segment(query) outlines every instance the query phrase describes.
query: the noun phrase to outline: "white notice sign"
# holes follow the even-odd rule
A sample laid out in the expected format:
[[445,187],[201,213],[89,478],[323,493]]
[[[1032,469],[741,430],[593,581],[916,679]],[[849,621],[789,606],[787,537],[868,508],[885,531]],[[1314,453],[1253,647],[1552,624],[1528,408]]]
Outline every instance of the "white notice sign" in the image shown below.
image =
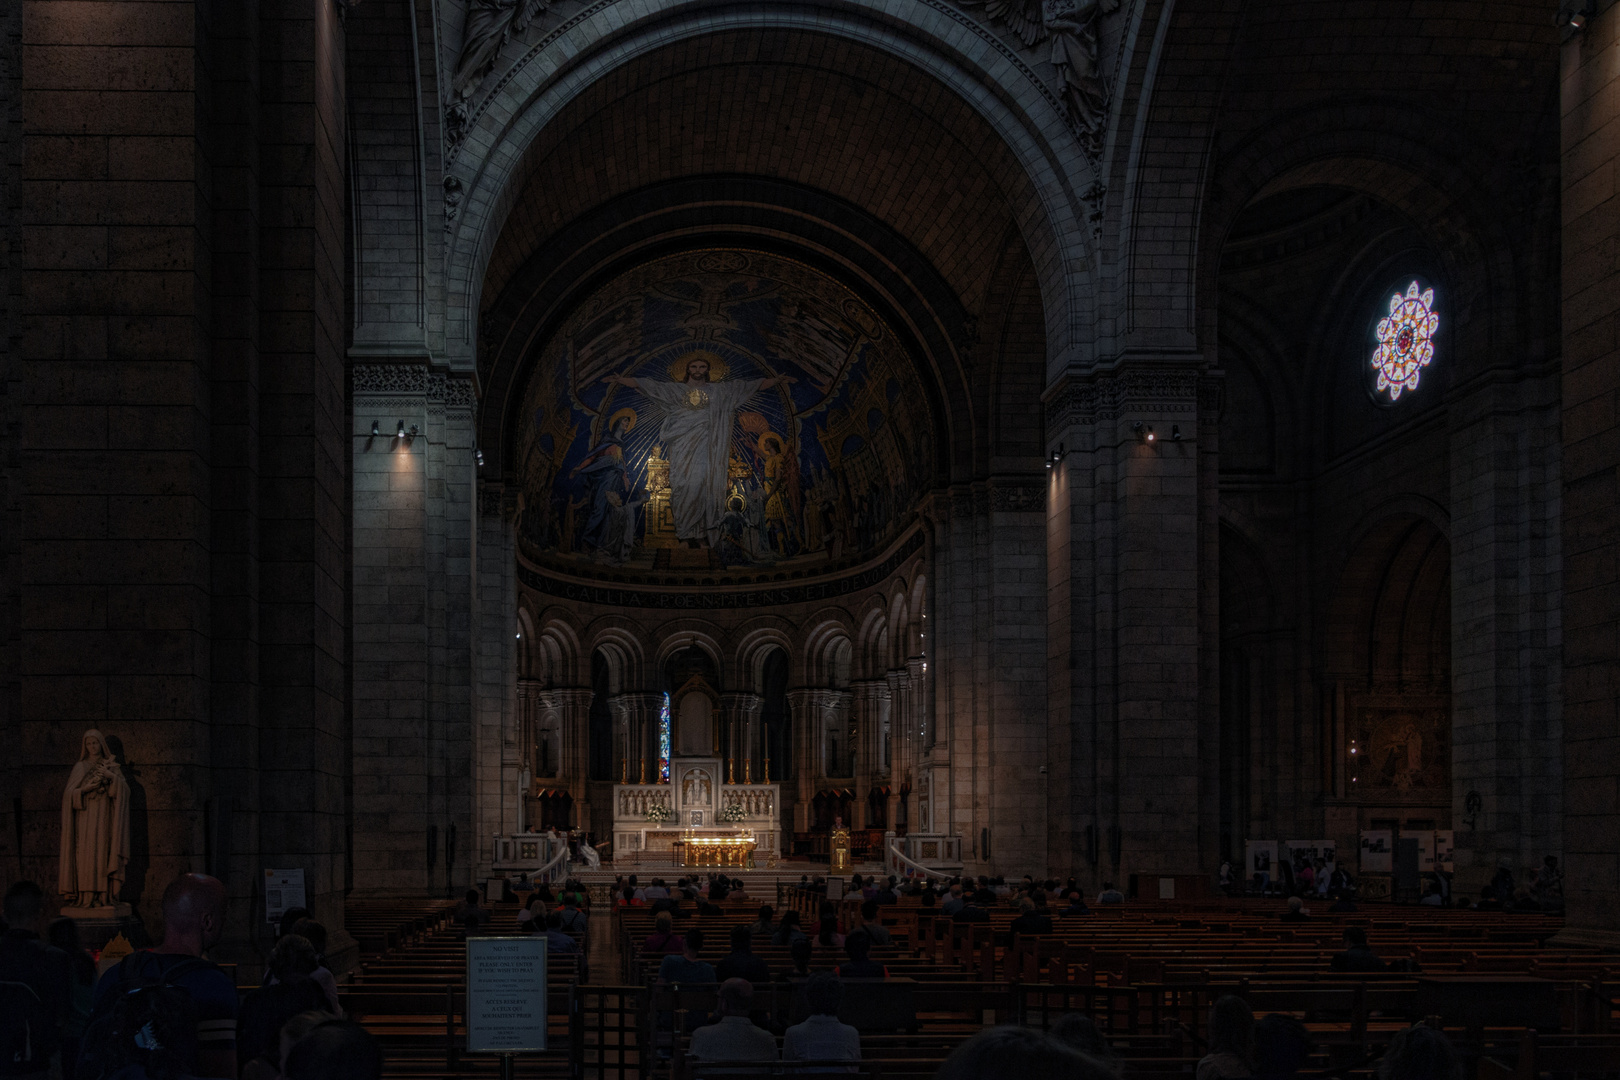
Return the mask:
[[278,923],[284,912],[290,909],[307,906],[304,869],[265,869],[265,911],[267,922]]
[[547,942],[544,934],[530,937],[468,937],[467,944],[466,1048],[469,1053],[544,1051],[547,1047]]

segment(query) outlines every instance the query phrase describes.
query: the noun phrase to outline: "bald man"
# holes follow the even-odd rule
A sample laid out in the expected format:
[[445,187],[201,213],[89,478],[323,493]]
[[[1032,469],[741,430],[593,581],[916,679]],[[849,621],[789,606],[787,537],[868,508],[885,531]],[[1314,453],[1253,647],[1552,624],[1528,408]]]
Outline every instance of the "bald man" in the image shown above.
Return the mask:
[[187,874],[178,878],[165,890],[162,900],[164,939],[157,948],[135,952],[105,974],[96,986],[94,1013],[99,1017],[117,994],[137,986],[157,983],[174,970],[184,967],[171,982],[190,995],[197,1008],[198,1054],[191,1071],[198,1077],[236,1078],[235,1034],[238,1000],[235,984],[219,967],[201,958],[223,935],[227,894],[220,880],[205,875]]

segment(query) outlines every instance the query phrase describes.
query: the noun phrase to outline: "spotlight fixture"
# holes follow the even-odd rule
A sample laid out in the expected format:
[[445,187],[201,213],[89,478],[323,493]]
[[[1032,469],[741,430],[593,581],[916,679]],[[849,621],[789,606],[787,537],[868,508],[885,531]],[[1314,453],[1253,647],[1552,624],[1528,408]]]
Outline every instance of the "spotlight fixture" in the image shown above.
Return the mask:
[[399,420],[395,438],[402,439],[406,438],[406,432],[403,420]]
[[1055,464],[1059,463],[1066,454],[1066,448],[1064,444],[1060,442],[1057,447],[1051,454],[1046,463],[1046,467],[1049,469],[1053,468]]
[[1141,441],[1150,442],[1155,441],[1155,434],[1151,425],[1146,425],[1141,421],[1135,421],[1132,425],[1132,429]]
[[1172,436],[1173,441],[1182,441],[1182,435],[1179,429],[1179,425],[1172,425]]
[[374,437],[380,436],[380,422],[374,420],[372,425],[370,434]]
[[475,448],[475,460],[478,467],[484,467],[484,456],[481,448]]
[[409,430],[410,437],[415,438],[418,434],[418,425],[412,424]]
[[1577,12],[1571,15],[1569,19],[1569,26],[1575,30],[1580,31],[1584,29],[1587,21],[1586,17],[1583,13]]

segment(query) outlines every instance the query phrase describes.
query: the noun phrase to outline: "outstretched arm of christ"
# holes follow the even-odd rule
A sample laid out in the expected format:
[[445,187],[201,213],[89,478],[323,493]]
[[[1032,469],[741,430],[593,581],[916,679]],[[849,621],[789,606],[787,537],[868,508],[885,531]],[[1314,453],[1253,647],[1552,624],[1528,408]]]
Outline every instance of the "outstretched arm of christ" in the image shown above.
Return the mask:
[[616,384],[627,388],[634,389],[638,387],[638,380],[633,377],[622,375],[608,375],[601,380],[605,383]]
[[794,377],[785,375],[781,375],[769,379],[763,380],[760,384],[759,389],[763,390],[770,389],[779,385],[790,385],[799,381]]

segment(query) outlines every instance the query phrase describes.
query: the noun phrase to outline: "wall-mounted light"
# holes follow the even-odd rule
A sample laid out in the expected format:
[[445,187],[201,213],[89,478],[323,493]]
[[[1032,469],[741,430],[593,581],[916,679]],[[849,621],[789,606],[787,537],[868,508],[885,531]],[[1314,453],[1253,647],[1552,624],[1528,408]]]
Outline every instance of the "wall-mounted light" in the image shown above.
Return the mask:
[[1046,468],[1051,469],[1061,461],[1066,454],[1066,448],[1064,444],[1060,442],[1057,447],[1050,455],[1046,463]]
[[483,467],[485,463],[483,453],[481,448],[475,448],[474,454],[477,467]]
[[402,439],[406,438],[406,432],[403,420],[399,420],[395,438]]
[[371,436],[376,437],[380,437],[380,422],[374,420],[370,432]]
[[1156,437],[1152,425],[1146,425],[1141,421],[1135,421],[1132,426],[1132,430],[1137,436],[1140,441],[1151,443],[1154,442]]
[[1179,429],[1179,425],[1172,425],[1172,436],[1173,441],[1182,441],[1182,435]]

